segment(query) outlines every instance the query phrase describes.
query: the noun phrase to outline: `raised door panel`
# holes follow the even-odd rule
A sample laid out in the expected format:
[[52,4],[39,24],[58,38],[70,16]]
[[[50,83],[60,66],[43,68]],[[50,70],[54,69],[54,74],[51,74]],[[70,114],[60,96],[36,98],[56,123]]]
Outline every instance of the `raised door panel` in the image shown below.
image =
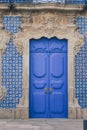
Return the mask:
[[50,112],[54,114],[58,114],[61,115],[59,114],[64,113],[64,95],[61,93],[56,92],[52,94],[50,98]]
[[50,86],[51,90],[50,95],[50,115],[51,117],[62,118],[67,117],[67,74],[66,59],[66,53],[51,53],[50,56]]
[[65,39],[58,39],[55,37],[56,38],[51,38],[49,41],[49,52],[52,53],[66,53],[67,51],[67,40]]
[[46,90],[48,86],[48,53],[47,55],[48,51],[48,42],[47,38],[42,38],[40,39],[36,39],[38,40],[32,39],[30,41],[30,100],[29,105],[30,103],[30,108],[29,113],[31,118],[35,118],[48,117],[48,95],[46,93],[47,90]]
[[47,106],[48,96],[49,95],[45,94],[45,89],[48,85],[48,80],[47,65],[48,57],[46,53],[31,53],[31,69],[30,67],[31,74],[30,72],[31,76],[31,80],[30,87],[31,85],[30,92],[30,102],[31,106],[30,104],[31,111],[30,109],[30,114],[32,118],[37,117],[47,117],[48,110]]
[[41,78],[45,77],[45,76],[47,72],[47,65],[46,67],[47,62],[47,58],[46,54],[42,53],[34,53],[33,56],[33,60],[32,58],[33,62],[33,75],[37,78]]
[[54,78],[59,78],[63,76],[64,72],[64,58],[60,55],[62,54],[55,53],[51,53],[50,60],[50,68],[51,76]]
[[30,57],[30,103],[29,101],[30,107],[30,117],[35,118],[63,118],[67,117],[68,113],[67,96],[68,95],[67,92],[67,42],[65,39],[61,40],[59,40],[56,38],[52,38],[48,40],[47,38],[42,38],[38,40],[31,39],[30,52],[31,52]]
[[56,38],[51,38],[49,42],[49,46],[50,58],[50,100],[49,98],[50,102],[50,117],[57,118],[62,118],[67,117],[68,113],[68,99],[67,94],[68,96],[67,91],[68,91],[67,88],[67,40],[65,39],[61,40]]

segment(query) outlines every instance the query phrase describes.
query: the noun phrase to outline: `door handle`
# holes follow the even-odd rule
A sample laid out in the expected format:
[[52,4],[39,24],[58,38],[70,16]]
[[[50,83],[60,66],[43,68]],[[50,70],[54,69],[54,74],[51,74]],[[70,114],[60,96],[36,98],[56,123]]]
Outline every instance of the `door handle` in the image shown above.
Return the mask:
[[49,89],[50,95],[53,91],[53,88],[51,86],[50,88],[46,87],[44,89],[46,95]]
[[46,95],[48,91],[48,87],[45,87],[44,89],[45,93]]
[[53,91],[53,88],[51,86],[50,89],[50,95]]

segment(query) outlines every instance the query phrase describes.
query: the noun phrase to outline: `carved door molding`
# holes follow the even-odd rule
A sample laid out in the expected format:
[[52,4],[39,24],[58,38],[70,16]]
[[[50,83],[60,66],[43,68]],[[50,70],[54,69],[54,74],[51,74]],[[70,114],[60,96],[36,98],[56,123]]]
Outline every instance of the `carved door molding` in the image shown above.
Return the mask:
[[[47,17],[42,15],[44,15],[44,13],[40,16],[41,17],[37,16],[37,19],[40,19],[38,26],[37,23],[33,22],[32,24],[25,22],[21,25],[22,30],[18,31],[20,32],[14,36],[14,44],[17,46],[19,43],[19,46],[23,46],[20,48],[24,48],[22,49],[23,59],[23,89],[24,95],[18,107],[23,106],[28,108],[28,98],[29,96],[27,90],[28,92],[29,86],[29,76],[28,72],[29,68],[29,60],[28,62],[29,56],[29,40],[33,38],[36,39],[40,39],[41,37],[45,37],[50,38],[55,36],[56,37],[59,39],[64,39],[64,38],[68,40],[68,105],[69,115],[70,119],[73,115],[73,114],[77,107],[80,108],[80,107],[76,98],[75,97],[74,93],[75,89],[75,83],[74,78],[75,80],[74,67],[74,58],[75,54],[79,51],[80,48],[83,44],[83,39],[82,35],[79,34],[78,31],[77,27],[73,23],[73,19],[71,20],[69,19],[73,16],[64,17],[66,16],[59,15],[59,17],[55,18],[55,15],[54,17],[50,15],[50,16]],[[33,15],[31,18],[32,19],[34,19]],[[75,116],[74,118],[76,118]]]

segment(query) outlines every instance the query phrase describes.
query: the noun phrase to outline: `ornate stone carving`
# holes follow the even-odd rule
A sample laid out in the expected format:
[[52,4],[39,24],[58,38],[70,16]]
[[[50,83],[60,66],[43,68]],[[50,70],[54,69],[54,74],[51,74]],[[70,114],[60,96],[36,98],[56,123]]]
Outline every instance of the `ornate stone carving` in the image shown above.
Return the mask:
[[64,26],[68,23],[67,18],[65,14],[62,14],[64,16],[61,17],[61,13],[55,13],[57,12],[50,13],[48,10],[47,12],[33,13],[35,14],[31,13],[33,14],[30,13],[30,15],[24,16],[23,16],[22,20],[23,18],[23,22],[21,26],[23,28],[27,27],[31,27],[31,26],[36,29],[42,29],[40,30],[44,29],[46,32],[47,33],[51,34],[51,32],[56,31],[54,30],[60,26]]
[[74,34],[75,34],[75,44],[74,51],[75,55],[78,53],[81,47],[84,43],[84,36],[80,34],[79,33],[77,27]]
[[0,50],[2,50],[2,54],[3,54],[6,48],[6,43],[8,43],[11,35],[10,36],[10,32],[2,30],[0,30]]
[[4,99],[6,96],[6,88],[1,86],[0,87],[0,101],[4,100]]
[[75,24],[75,21],[76,15],[73,11],[73,13],[67,13],[67,20],[68,24]]
[[14,45],[15,45],[18,51],[22,56],[23,54],[23,42],[20,36],[19,35],[16,39],[15,35],[13,41],[14,41]]
[[4,99],[6,96],[6,88],[1,86],[1,79],[2,77],[1,72],[2,68],[1,59],[2,55],[5,51],[6,47],[6,43],[8,43],[10,38],[10,33],[7,32],[3,30],[0,30],[0,101],[4,100]]
[[[78,103],[78,99],[74,97],[73,103],[75,108],[76,107],[81,108],[81,107]],[[74,96],[75,96],[75,95],[74,94]]]
[[14,44],[16,47],[18,51],[22,56],[23,54],[23,42],[22,41],[18,39],[18,40],[15,41],[14,39]]

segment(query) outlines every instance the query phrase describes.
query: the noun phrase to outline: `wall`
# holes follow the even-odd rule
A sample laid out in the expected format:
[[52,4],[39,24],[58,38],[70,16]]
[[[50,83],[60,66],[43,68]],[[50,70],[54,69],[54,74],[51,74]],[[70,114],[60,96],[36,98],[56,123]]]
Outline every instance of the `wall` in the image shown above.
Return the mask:
[[[28,10],[17,10],[9,12],[9,10],[5,11],[5,13],[2,9],[1,14],[0,28],[1,32],[0,37],[1,42],[0,47],[1,56],[0,60],[1,64],[2,67],[0,68],[1,72],[1,86],[0,107],[0,118],[28,118],[29,104],[29,43],[30,39],[34,38],[37,39],[41,38],[43,36],[49,38],[56,36],[57,38],[61,39],[66,38],[68,41],[68,105],[68,117],[76,119],[77,118],[85,118],[87,117],[86,102],[86,92],[84,97],[83,99],[84,91],[86,91],[86,81],[82,82],[81,88],[80,85],[78,81],[78,79],[82,79],[82,80],[86,79],[84,77],[80,78],[80,77],[85,75],[80,75],[79,73],[84,71],[84,67],[86,68],[86,65],[84,65],[84,47],[86,51],[86,36],[82,34],[84,34],[86,27],[84,29],[84,24],[86,24],[86,20],[85,21],[80,23],[80,19],[82,20],[87,18],[86,17],[86,12],[82,13],[76,10],[70,11],[64,10],[66,11],[55,10],[55,6],[54,5],[54,10],[34,10],[29,12]],[[82,70],[80,67],[82,64],[83,66]],[[78,62],[83,63],[78,65]],[[80,28],[80,30],[78,30],[78,25]],[[82,18],[83,14],[85,14],[84,15],[83,19]],[[75,23],[76,19],[78,21]],[[1,39],[5,39],[4,41]]]

